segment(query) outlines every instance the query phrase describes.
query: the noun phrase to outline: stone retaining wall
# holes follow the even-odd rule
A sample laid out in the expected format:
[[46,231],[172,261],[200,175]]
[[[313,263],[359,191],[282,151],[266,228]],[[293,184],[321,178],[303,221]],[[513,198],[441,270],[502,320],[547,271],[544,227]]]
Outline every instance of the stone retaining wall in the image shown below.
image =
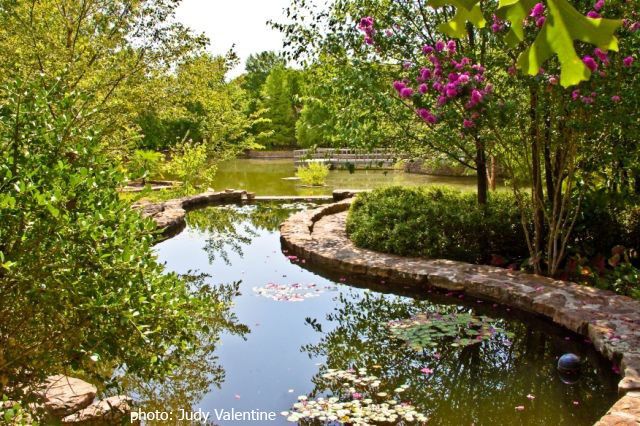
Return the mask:
[[133,204],[132,208],[139,210],[142,216],[152,218],[161,234],[164,238],[168,238],[180,232],[185,226],[185,220],[186,212],[196,208],[218,203],[227,203],[240,202],[253,199],[254,197],[253,193],[241,190],[227,190],[219,192],[209,191],[196,195],[174,199],[164,202],[153,202],[146,200],[139,201]]
[[390,285],[409,285],[420,288],[432,287],[447,290],[462,291],[474,297],[496,302],[549,318],[558,324],[585,336],[592,341],[597,350],[620,367],[622,379],[617,386],[622,397],[597,424],[601,426],[610,425],[640,425],[640,301],[595,288],[490,266],[438,259],[409,258],[357,248],[349,239],[345,230],[346,217],[351,201],[346,200],[293,215],[281,225],[281,241],[289,253],[305,259],[310,264],[328,267],[343,273],[362,274],[372,278],[384,279]]

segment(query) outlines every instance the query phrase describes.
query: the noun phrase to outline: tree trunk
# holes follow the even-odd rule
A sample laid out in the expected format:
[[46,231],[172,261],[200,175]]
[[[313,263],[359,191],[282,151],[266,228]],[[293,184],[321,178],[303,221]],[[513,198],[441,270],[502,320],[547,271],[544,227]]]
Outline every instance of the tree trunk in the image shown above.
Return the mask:
[[495,156],[491,155],[489,159],[489,163],[487,171],[487,175],[489,187],[491,191],[495,191],[496,189],[497,170],[497,166],[495,158]]
[[484,147],[478,136],[475,136],[476,150],[476,157],[475,161],[476,165],[477,185],[477,200],[479,205],[485,205],[487,202],[488,182],[487,173],[487,162]]
[[553,203],[554,183],[554,172],[551,159],[551,119],[550,102],[546,102],[545,108],[544,125],[545,123],[544,140],[544,154],[545,176],[547,197],[549,204]]
[[542,186],[542,180],[540,164],[540,146],[537,109],[538,105],[538,96],[537,89],[531,85],[530,90],[530,108],[529,112],[530,118],[530,130],[529,135],[531,140],[532,192],[534,231],[532,261],[534,273],[539,274],[542,272],[541,262],[543,257],[544,231],[544,196]]

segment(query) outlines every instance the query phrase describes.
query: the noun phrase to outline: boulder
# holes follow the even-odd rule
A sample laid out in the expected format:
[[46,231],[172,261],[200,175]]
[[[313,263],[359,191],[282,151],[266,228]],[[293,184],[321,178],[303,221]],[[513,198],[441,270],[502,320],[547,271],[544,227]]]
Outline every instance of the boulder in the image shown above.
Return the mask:
[[128,397],[124,396],[114,396],[94,403],[83,409],[75,413],[61,419],[62,424],[91,425],[98,425],[119,424],[124,417],[130,413],[132,400]]
[[55,375],[47,378],[44,383],[38,386],[34,392],[41,400],[47,412],[51,415],[57,417],[63,417],[76,412],[90,405],[93,401],[96,395],[97,390],[95,386],[82,380],[62,375]]

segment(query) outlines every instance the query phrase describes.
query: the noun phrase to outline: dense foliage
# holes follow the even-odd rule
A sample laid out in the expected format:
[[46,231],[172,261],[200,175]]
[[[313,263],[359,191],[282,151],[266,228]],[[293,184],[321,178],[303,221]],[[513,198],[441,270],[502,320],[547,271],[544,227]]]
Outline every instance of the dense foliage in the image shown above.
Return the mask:
[[[473,194],[446,188],[412,188],[390,187],[359,195],[351,207],[347,222],[347,232],[356,245],[378,251],[408,256],[449,259],[488,263],[498,266],[527,270],[531,269],[522,223],[530,229],[534,226],[527,214],[522,215],[515,196],[505,191],[491,193],[487,207],[478,207]],[[568,243],[567,259],[559,273],[560,278],[586,283],[635,297],[640,297],[637,251],[640,246],[640,210],[634,197],[612,197],[603,191],[591,193],[582,201],[583,207],[576,221],[571,239]]]
[[[444,156],[476,172],[478,204],[488,204],[488,190],[496,186],[499,173],[508,179],[521,213],[527,215],[524,235],[534,272],[556,275],[565,265],[570,252],[569,242],[582,209],[581,201],[593,191],[605,190],[611,197],[639,191],[638,156],[638,87],[637,59],[640,37],[636,4],[628,1],[595,2],[558,0],[494,2],[460,1],[402,1],[340,0],[325,8],[315,2],[292,0],[286,22],[273,24],[285,33],[291,56],[317,66],[326,63],[351,64],[353,76],[366,75],[362,82],[368,89],[357,92],[369,107],[351,110],[347,107],[329,114],[335,122],[349,121],[364,129],[366,114],[383,114],[387,120],[373,119],[380,127],[390,120],[396,129],[402,129],[404,136],[390,142],[393,146],[413,149],[429,158]],[[346,92],[358,86],[351,80],[331,79],[332,93]],[[363,139],[343,138],[349,144],[358,145]],[[341,134],[332,136],[333,141],[348,133],[336,125]],[[358,102],[345,95],[342,103]],[[381,70],[373,79],[371,69]]]
[[514,197],[502,192],[492,193],[487,210],[476,205],[474,193],[462,192],[444,187],[415,188],[390,187],[359,195],[351,208],[347,224],[347,231],[351,239],[359,246],[379,251],[410,256],[422,256],[432,258],[444,258],[476,262],[489,259],[492,254],[511,258],[526,257],[527,249],[524,241],[520,215]]
[[296,172],[296,176],[300,179],[303,184],[313,186],[320,186],[324,185],[327,177],[329,173],[329,167],[323,163],[319,162],[314,162],[312,161],[306,165],[299,167]]
[[[146,377],[164,374],[199,348],[213,317],[225,316],[230,300],[220,299],[209,287],[190,284],[173,274],[166,274],[151,251],[154,226],[119,200],[116,189],[123,177],[102,152],[102,135],[99,128],[76,126],[83,113],[74,109],[79,95],[71,94],[61,85],[48,85],[48,80],[41,78],[30,84],[18,82],[3,86],[0,92],[0,151],[4,160],[0,166],[0,242],[0,281],[0,392],[19,398],[20,386],[67,368],[82,370],[88,375],[107,380],[114,369],[125,368],[131,374]],[[210,309],[218,302],[218,309]]]

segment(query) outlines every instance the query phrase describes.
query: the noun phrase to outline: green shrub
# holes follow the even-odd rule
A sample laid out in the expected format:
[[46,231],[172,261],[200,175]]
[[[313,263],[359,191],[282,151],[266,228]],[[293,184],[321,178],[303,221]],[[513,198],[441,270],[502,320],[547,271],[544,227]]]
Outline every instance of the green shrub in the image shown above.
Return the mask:
[[141,179],[143,184],[145,183],[147,178],[156,176],[161,169],[161,164],[163,160],[163,153],[147,150],[135,150],[130,160],[127,164],[127,169],[130,179]]
[[317,186],[323,186],[329,173],[329,167],[323,163],[317,162],[310,162],[307,166],[299,167],[295,175],[300,178],[301,182],[306,185]]
[[217,165],[209,159],[207,146],[203,143],[197,144],[189,141],[178,144],[172,151],[172,158],[165,166],[166,173],[177,178],[182,184],[182,190],[186,193],[190,193],[202,186],[208,186],[212,185],[217,169]]
[[637,196],[620,193],[611,193],[604,190],[588,192],[581,201],[581,207],[572,234],[572,242],[569,246],[569,252],[589,257],[600,254],[607,256],[613,247],[619,245],[629,248],[640,249],[640,208]]
[[432,258],[444,258],[474,262],[487,261],[490,255],[499,255],[510,259],[526,257],[528,253],[519,212],[514,197],[506,193],[492,193],[486,209],[478,207],[475,194],[442,187],[432,187],[423,189],[396,187],[388,187],[359,195],[351,208],[347,222],[347,231],[356,245],[374,250],[408,256],[418,256]]

